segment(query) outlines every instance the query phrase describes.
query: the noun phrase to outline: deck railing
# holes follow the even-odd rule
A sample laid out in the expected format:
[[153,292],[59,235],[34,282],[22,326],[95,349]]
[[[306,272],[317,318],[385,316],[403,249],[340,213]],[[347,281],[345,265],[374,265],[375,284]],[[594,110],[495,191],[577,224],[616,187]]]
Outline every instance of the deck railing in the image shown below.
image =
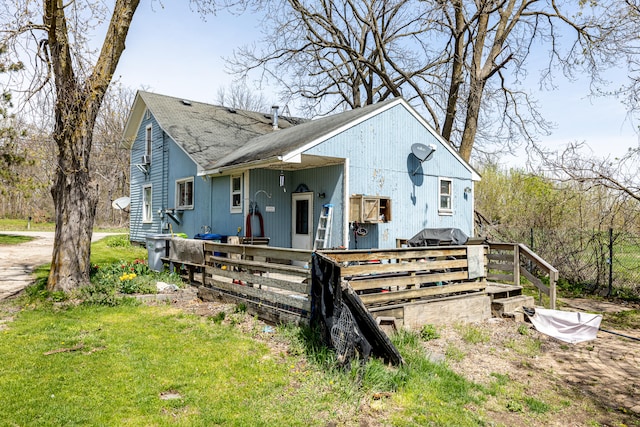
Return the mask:
[[[556,309],[556,288],[558,277],[558,271],[524,244],[510,243],[500,243],[490,242],[488,246],[487,279],[491,281],[520,285],[522,276],[537,288],[541,305],[542,303],[542,294],[546,295],[549,299],[549,305],[551,309]],[[543,282],[546,278],[548,285]]]

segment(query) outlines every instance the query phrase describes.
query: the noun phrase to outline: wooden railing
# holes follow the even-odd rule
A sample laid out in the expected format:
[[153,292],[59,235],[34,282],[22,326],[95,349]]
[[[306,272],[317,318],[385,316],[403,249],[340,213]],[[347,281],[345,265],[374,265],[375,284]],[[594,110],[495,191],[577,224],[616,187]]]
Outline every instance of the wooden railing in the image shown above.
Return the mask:
[[341,281],[348,284],[358,295],[366,307],[397,304],[401,304],[415,300],[441,297],[447,295],[471,292],[483,291],[486,285],[484,260],[486,247],[482,246],[442,246],[438,247],[422,247],[378,250],[322,251],[321,255],[336,265]]
[[[549,305],[551,309],[556,309],[556,286],[558,278],[558,271],[525,245],[521,244],[497,243],[488,243],[489,251],[487,255],[488,260],[487,265],[487,280],[503,283],[506,282],[511,283],[516,285],[520,285],[522,276],[531,283],[538,289],[540,303],[542,303],[542,294],[546,295],[549,299]],[[549,285],[546,285],[541,278],[548,278]]]
[[[311,272],[309,267],[311,260],[311,251],[252,245],[238,245],[215,243],[205,241],[204,246],[204,287],[200,289],[201,297],[214,297],[236,303],[244,303],[250,313],[258,314],[261,318],[277,323],[308,323],[311,309],[310,293],[311,285]],[[301,265],[290,265],[291,261]]]

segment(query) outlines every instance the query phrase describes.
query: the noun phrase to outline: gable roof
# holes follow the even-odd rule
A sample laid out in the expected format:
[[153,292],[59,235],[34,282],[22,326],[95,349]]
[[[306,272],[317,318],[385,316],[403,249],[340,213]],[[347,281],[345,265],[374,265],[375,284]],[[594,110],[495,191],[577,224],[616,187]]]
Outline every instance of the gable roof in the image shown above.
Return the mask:
[[480,176],[471,165],[460,157],[459,153],[427,123],[421,115],[401,97],[309,121],[279,116],[278,130],[273,130],[272,116],[268,114],[232,109],[139,90],[126,125],[123,144],[130,148],[134,141],[146,110],[151,111],[159,125],[185,152],[198,165],[198,175],[216,174],[224,171],[297,160],[303,152],[360,123],[397,105],[401,105],[438,139],[442,144],[471,174],[473,180],[480,180]]
[[[130,148],[135,140],[140,125],[147,109],[152,113],[161,129],[170,136],[201,169],[215,160],[236,150],[255,137],[273,132],[272,116],[268,114],[233,109],[142,91],[138,91],[125,128],[123,144]],[[278,127],[284,129],[290,128],[302,120],[279,116]]]
[[210,163],[201,174],[205,175],[217,173],[227,170],[254,165],[263,165],[277,162],[296,161],[303,152],[356,125],[397,105],[401,105],[435,137],[450,154],[456,158],[465,168],[469,170],[474,181],[480,181],[480,175],[470,164],[460,157],[459,153],[412,107],[402,98],[398,97],[393,99],[306,122],[285,130],[267,133],[251,140],[236,150]]

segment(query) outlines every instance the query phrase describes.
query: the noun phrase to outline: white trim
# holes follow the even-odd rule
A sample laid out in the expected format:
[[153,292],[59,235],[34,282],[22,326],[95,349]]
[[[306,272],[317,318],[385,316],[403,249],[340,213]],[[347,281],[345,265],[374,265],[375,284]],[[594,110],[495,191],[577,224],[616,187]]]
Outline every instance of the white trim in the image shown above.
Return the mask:
[[[229,187],[230,191],[230,197],[229,201],[230,213],[242,213],[243,209],[243,201],[244,197],[242,196],[247,194],[246,187],[244,187],[243,178],[242,173],[237,175],[230,175]],[[236,192],[234,189],[234,181],[235,179],[239,180],[240,188]],[[240,197],[239,204],[236,206],[234,206],[234,195],[239,195]]]
[[349,247],[349,239],[350,235],[349,228],[350,205],[349,200],[350,196],[349,187],[349,158],[344,158],[343,187],[343,238],[343,246],[348,249]]
[[[453,179],[444,177],[438,177],[438,192],[437,190],[438,197],[438,214],[442,216],[448,216],[453,215]],[[449,195],[448,193],[449,201],[449,208],[442,208],[441,201],[442,203],[441,197],[446,194],[441,192],[443,180],[449,183]]]
[[[152,184],[146,184],[142,186],[142,222],[146,224],[153,222],[153,188]],[[145,196],[147,189],[149,190],[148,211],[148,217],[147,214],[147,201]]]
[[153,126],[150,122],[145,128],[144,141],[145,155],[149,157],[151,161],[152,159],[153,145]]
[[[195,200],[195,191],[194,176],[184,178],[175,180],[175,208],[183,210],[190,210],[194,208]],[[189,181],[191,184],[191,204],[185,205],[180,205],[180,196],[181,196],[179,187],[182,184],[188,183]]]

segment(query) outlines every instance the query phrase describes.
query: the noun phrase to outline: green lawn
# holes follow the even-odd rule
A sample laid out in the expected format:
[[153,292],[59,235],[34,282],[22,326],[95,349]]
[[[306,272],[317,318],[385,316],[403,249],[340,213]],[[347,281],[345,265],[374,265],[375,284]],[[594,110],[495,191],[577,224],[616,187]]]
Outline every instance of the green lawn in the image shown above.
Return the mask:
[[33,237],[27,236],[22,236],[6,234],[0,234],[0,245],[11,245],[23,243],[33,240]]

